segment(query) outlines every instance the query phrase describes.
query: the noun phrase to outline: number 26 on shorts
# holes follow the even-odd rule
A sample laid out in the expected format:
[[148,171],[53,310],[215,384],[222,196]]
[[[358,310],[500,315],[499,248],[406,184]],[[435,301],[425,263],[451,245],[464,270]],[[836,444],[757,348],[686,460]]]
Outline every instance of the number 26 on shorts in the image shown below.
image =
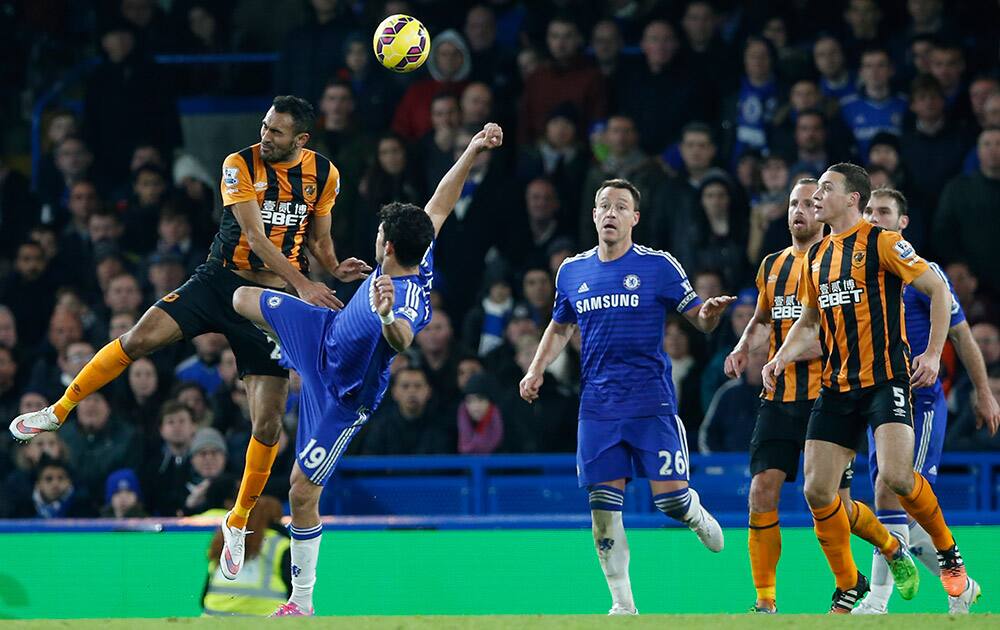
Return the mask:
[[686,473],[688,467],[683,451],[679,450],[673,453],[667,450],[662,450],[658,452],[658,457],[663,459],[664,462],[659,471],[660,476],[683,475]]

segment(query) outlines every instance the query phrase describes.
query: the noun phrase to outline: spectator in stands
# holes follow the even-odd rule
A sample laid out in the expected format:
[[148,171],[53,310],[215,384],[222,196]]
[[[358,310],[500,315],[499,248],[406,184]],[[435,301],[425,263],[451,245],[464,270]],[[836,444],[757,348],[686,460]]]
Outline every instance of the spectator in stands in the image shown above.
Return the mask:
[[211,241],[217,228],[217,224],[213,218],[215,207],[215,192],[219,181],[208,174],[208,170],[193,155],[182,153],[175,158],[173,166],[172,175],[175,193],[168,207],[187,215],[191,230],[193,241],[203,246]]
[[465,347],[476,352],[477,356],[484,356],[502,344],[505,325],[514,305],[511,283],[502,266],[494,266],[486,270],[485,282],[486,292],[481,302],[468,312],[463,323],[462,341]]
[[98,514],[104,518],[143,518],[148,516],[142,503],[142,494],[138,478],[134,470],[130,468],[124,468],[112,472],[108,477],[105,483],[104,504]]
[[130,251],[140,255],[146,255],[156,247],[157,233],[150,229],[157,221],[164,207],[168,190],[168,181],[166,172],[161,167],[145,164],[132,173],[132,195],[124,207],[123,218],[125,231],[124,240]]
[[111,316],[108,328],[108,334],[105,342],[118,338],[132,328],[138,320],[137,313],[120,313]]
[[152,143],[141,141],[131,149],[129,165],[129,177],[120,182],[112,192],[110,197],[114,204],[120,209],[126,205],[132,197],[136,196],[135,181],[139,170],[144,167],[152,167],[164,173],[167,166],[162,151]]
[[348,4],[334,0],[310,0],[313,13],[300,26],[290,31],[281,50],[275,73],[277,94],[295,94],[312,103],[319,102],[322,87],[317,78],[329,77],[343,62],[343,42],[358,26]]
[[813,46],[813,59],[815,67],[820,76],[819,85],[823,95],[836,101],[842,103],[847,97],[855,95],[856,91],[855,79],[852,75],[847,66],[842,45],[833,35],[820,35]]
[[680,23],[682,28],[686,45],[685,56],[685,64],[691,77],[713,77],[706,87],[710,98],[718,100],[719,92],[715,85],[728,85],[735,76],[733,56],[726,42],[719,36],[718,27],[721,20],[710,0],[695,0],[688,3]]
[[712,164],[715,159],[717,149],[711,129],[708,125],[700,122],[686,124],[681,133],[681,141],[678,146],[682,167],[679,173],[663,182],[655,191],[653,199],[648,202],[651,210],[643,220],[651,222],[653,234],[652,246],[663,248],[668,248],[673,233],[679,230],[692,221],[699,211],[699,192],[702,182],[708,175],[722,172],[718,169],[712,169]]
[[531,315],[530,309],[524,303],[517,303],[509,315],[504,330],[503,342],[483,357],[487,370],[501,383],[517,383],[522,375],[516,363],[516,340],[528,334],[540,335],[540,330]]
[[969,175],[961,175],[948,182],[942,192],[938,208],[933,220],[934,252],[940,261],[946,263],[961,257],[967,261],[975,274],[979,277],[990,291],[1000,294],[1000,266],[997,262],[996,245],[1000,240],[1000,223],[996,217],[996,200],[1000,198],[1000,127],[982,130],[978,139],[979,172]]
[[[609,118],[607,128],[603,135],[609,150],[607,158],[602,163],[594,163],[589,170],[582,188],[578,237],[578,241],[585,249],[595,244],[597,237],[593,222],[594,196],[602,181],[614,178],[625,178],[639,188],[641,199],[651,199],[654,192],[665,178],[662,168],[640,148],[638,131],[633,120],[625,115],[616,114]],[[636,227],[633,237],[637,243],[649,243],[652,232],[651,221],[641,221]]]
[[[507,452],[548,453],[574,452],[576,445],[576,403],[560,391],[557,379],[546,379],[538,393],[539,397],[530,404],[521,399],[515,387],[506,387],[500,398],[500,405],[505,421],[505,435],[503,450]],[[518,336],[514,341],[515,378],[507,382],[516,383],[526,374],[539,344],[539,336],[537,331]]]
[[749,448],[754,427],[762,384],[761,371],[767,360],[768,349],[765,344],[750,351],[747,367],[741,378],[727,381],[715,392],[699,430],[699,450],[703,455],[718,452],[746,452]]
[[655,20],[646,25],[640,41],[642,57],[622,66],[613,87],[614,111],[631,119],[639,133],[638,141],[644,151],[652,155],[658,155],[679,139],[684,125],[702,116],[711,115],[716,111],[715,102],[703,86],[701,77],[692,74],[682,60],[680,52],[680,41],[673,26],[665,20]]
[[949,279],[970,324],[974,324],[981,321],[1000,321],[1000,312],[996,300],[992,299],[983,292],[979,291],[979,280],[965,261],[957,260],[945,266],[945,271]]
[[850,0],[844,13],[844,20],[848,28],[843,36],[844,46],[848,53],[848,57],[854,61],[859,60],[861,51],[878,43],[883,40],[884,34],[881,28],[883,13],[876,0]]
[[[974,391],[967,389],[962,389],[955,392],[957,399],[961,393],[965,399],[958,401],[958,413],[950,420],[944,447],[947,451],[1000,451],[1000,434],[991,434],[988,428],[982,424],[981,419],[977,417],[974,405]],[[994,363],[988,370],[988,378],[990,389],[994,398],[1000,399],[1000,364]],[[999,340],[996,345],[1000,346]]]
[[930,58],[930,74],[939,82],[945,101],[945,107],[951,119],[966,124],[975,122],[973,116],[968,92],[965,87],[963,76],[966,68],[964,52],[959,44],[943,40],[939,40],[931,51]]
[[65,423],[60,432],[71,452],[71,463],[78,472],[77,481],[86,489],[91,497],[100,497],[107,477],[111,471],[125,467],[132,467],[139,463],[141,455],[138,436],[134,428],[112,415],[111,407],[102,392],[97,392],[83,401],[76,408],[76,422]]
[[582,38],[577,24],[569,17],[557,16],[548,23],[546,34],[546,43],[550,58],[526,78],[518,118],[517,141],[522,144],[533,143],[544,131],[544,124],[550,112],[565,101],[573,104],[583,115],[583,122],[586,127],[604,116],[607,110],[607,94],[601,72],[582,56]]
[[376,157],[359,185],[362,202],[354,238],[355,248],[363,256],[370,252],[379,224],[378,213],[382,206],[392,201],[398,201],[402,203],[424,203],[422,180],[416,173],[416,169],[410,167],[403,141],[399,136],[389,133],[378,139],[376,147]]
[[671,377],[677,401],[678,413],[687,429],[689,449],[697,450],[697,437],[703,414],[700,398],[700,387],[701,367],[691,351],[691,341],[682,321],[670,316],[665,326],[663,347],[670,359],[672,367]]
[[[69,450],[65,443],[57,433],[49,432],[13,451],[11,461],[13,469],[5,473],[3,484],[7,498],[10,502],[8,513],[15,511],[19,505],[30,504],[35,482],[34,472],[42,458],[47,458],[68,463],[70,456]],[[45,401],[36,394],[29,394],[39,399],[35,401],[26,398],[30,395],[26,394],[21,409],[31,409],[36,401],[45,406]]]
[[127,370],[127,389],[115,399],[115,409],[125,422],[136,429],[145,443],[155,442],[155,437],[159,428],[158,413],[165,399],[164,388],[160,387],[160,378],[154,363],[146,356],[133,362]]
[[775,72],[775,52],[770,42],[762,37],[752,36],[746,39],[743,51],[743,73],[736,92],[727,97],[722,115],[726,126],[731,130],[728,155],[730,164],[735,165],[737,159],[747,148],[765,151],[767,147],[767,130],[770,126],[782,95]]
[[95,513],[86,496],[83,492],[76,489],[72,472],[67,463],[43,456],[34,470],[34,489],[30,498],[15,509],[15,516],[21,518],[41,518],[45,519],[64,518],[84,518],[94,516]]
[[69,212],[69,220],[60,235],[59,248],[75,261],[76,266],[90,258],[90,245],[88,231],[88,223],[90,216],[103,204],[94,183],[89,180],[82,179],[75,182],[69,187],[67,204]]
[[372,53],[371,39],[364,35],[352,35],[344,40],[345,66],[338,71],[337,77],[350,82],[354,90],[357,107],[358,120],[362,129],[373,136],[384,133],[389,127],[397,104],[403,91],[399,78],[385,72]]
[[[499,119],[505,121],[511,118],[513,107],[516,97],[515,91],[517,84],[515,61],[511,54],[498,43],[496,17],[493,8],[484,4],[477,4],[469,9],[464,24],[463,33],[469,46],[472,68],[469,76],[470,80],[488,84],[497,97],[493,100],[498,109]],[[483,125],[479,124],[477,130]]]
[[904,165],[901,156],[901,149],[900,138],[892,133],[880,132],[875,135],[870,142],[867,157],[867,166],[872,167],[882,167],[888,172],[897,189],[908,190],[911,178]]
[[[0,417],[7,418],[17,417],[20,399],[21,382],[24,378],[19,378],[19,365],[18,360],[12,348],[0,343]],[[6,453],[6,445],[0,448],[0,458]],[[4,471],[2,462],[0,464],[0,477]],[[3,440],[8,444],[9,440]]]
[[[40,341],[54,304],[55,287],[51,273],[48,269],[42,248],[37,242],[27,241],[19,244],[12,269],[6,276],[0,286],[0,303],[8,305],[11,309],[17,322],[20,339],[26,348],[35,346]],[[31,295],[31,299],[24,298]]]
[[794,169],[820,173],[824,171],[828,165],[836,163],[846,159],[846,155],[837,153],[831,142],[827,127],[826,118],[817,110],[807,110],[799,113],[796,119],[794,133],[794,146],[787,156],[788,163],[794,165]]
[[193,381],[199,383],[208,395],[213,394],[221,383],[218,367],[221,354],[228,344],[224,336],[218,333],[206,333],[193,338],[193,342],[196,353],[177,365],[175,372],[175,378],[179,381]]
[[[129,160],[133,147],[143,142],[149,142],[165,150],[172,150],[180,141],[180,126],[178,116],[169,85],[156,66],[145,59],[136,49],[136,38],[132,26],[127,23],[112,21],[102,27],[99,42],[104,55],[102,62],[91,72],[86,81],[84,103],[84,125],[102,181],[112,185],[125,179],[128,173]],[[107,95],[127,95],[129,98],[111,98]]]
[[503,416],[496,402],[496,386],[488,374],[480,373],[470,376],[462,390],[463,398],[458,407],[457,416],[458,454],[490,454],[497,450],[503,441],[504,431]]
[[82,137],[71,135],[63,139],[57,146],[54,152],[57,178],[50,182],[46,182],[46,187],[41,190],[40,201],[44,204],[40,218],[43,222],[61,225],[67,220],[67,207],[70,187],[76,182],[89,178],[94,160],[94,155]]
[[190,477],[186,487],[188,492],[183,505],[184,514],[196,514],[215,506],[210,505],[209,489],[212,481],[220,477],[226,471],[228,452],[227,446],[221,434],[212,427],[203,427],[196,432],[191,443],[190,452]]
[[[166,204],[162,209],[157,220],[157,231],[158,239],[152,255],[146,259],[147,264],[151,266],[155,264],[154,259],[157,255],[161,257],[173,257],[169,259],[178,261],[186,275],[191,272],[207,258],[208,251],[202,246],[196,243],[193,237],[193,228],[190,215],[172,204]],[[166,295],[162,293],[156,297]],[[175,284],[173,288],[180,286]]]
[[456,383],[458,391],[464,391],[466,385],[472,376],[484,372],[482,360],[477,356],[471,355],[466,355],[459,359],[456,374]]
[[550,245],[557,239],[566,237],[561,231],[559,223],[560,211],[560,200],[554,183],[542,176],[530,181],[525,190],[525,204],[527,219],[527,231],[521,221],[509,222],[517,231],[507,236],[508,240],[514,243],[515,247],[509,247],[511,262],[518,272],[531,267],[547,267],[548,261],[547,251]]
[[993,119],[987,111],[986,104],[990,96],[1000,95],[1000,79],[990,75],[978,75],[969,84],[968,94],[971,110],[974,117],[973,122],[978,131],[984,128],[997,125],[998,121],[994,119],[997,115],[999,107],[994,110]]
[[443,92],[436,95],[430,102],[431,128],[418,142],[415,149],[422,172],[423,179],[421,183],[424,190],[433,190],[454,162],[454,141],[462,121],[462,116],[458,96],[448,92]]
[[[734,346],[753,315],[757,300],[757,291],[753,289],[743,289],[737,293],[737,301],[731,304],[728,314],[729,324],[713,341],[719,350],[715,352],[704,366],[701,378],[701,399],[703,406],[710,404],[715,393],[727,380],[724,370],[725,357],[729,352],[725,349]],[[757,394],[759,393],[759,383]]]
[[547,268],[542,266],[527,269],[524,273],[522,279],[522,295],[524,304],[528,309],[529,313],[539,330],[544,330],[550,321],[555,295],[554,281]]
[[431,389],[439,396],[446,400],[454,399],[459,394],[455,386],[455,373],[457,365],[457,354],[453,337],[453,329],[450,316],[445,310],[434,309],[430,322],[426,326],[417,336],[415,340],[419,353],[420,362]]
[[[996,128],[1000,128],[1000,92],[987,95],[983,106],[982,115],[979,126],[979,134],[983,129]],[[963,173],[968,174],[977,172],[980,166],[977,147],[973,146],[966,155],[963,166]]]
[[54,365],[65,352],[70,344],[83,340],[83,328],[79,316],[68,309],[58,309],[53,312],[49,322],[49,326],[45,341],[42,345],[37,348],[37,357],[32,370],[32,379],[34,382],[36,374],[44,374],[46,369]]
[[[57,342],[62,346],[57,348],[58,353],[55,363],[50,363],[42,358],[37,362],[32,372],[29,388],[42,394],[49,400],[58,400],[71,381],[94,355],[95,351],[91,344],[81,340],[69,340],[76,336],[76,320],[64,317],[58,312],[52,316],[56,330],[55,335],[65,336]],[[56,321],[66,319],[62,324]]]
[[140,472],[149,511],[153,515],[174,516],[181,510],[188,493],[186,486],[190,473],[190,449],[197,429],[190,411],[187,407],[177,401],[168,401],[158,410],[160,445],[147,449]]
[[933,41],[943,40],[956,41],[960,36],[957,26],[952,17],[943,15],[943,0],[907,0],[906,6],[908,22],[906,27],[897,31],[890,41],[890,49],[895,51],[894,58],[899,62],[903,62],[903,52],[911,41],[918,38],[927,38]]
[[590,156],[587,149],[579,139],[577,110],[571,105],[565,104],[554,109],[547,118],[543,134],[536,143],[520,147],[517,168],[519,180],[529,182],[540,177],[545,177],[555,186],[561,211],[558,219],[562,229],[571,233],[576,233],[578,218],[574,209],[580,207],[581,190],[589,165]]
[[19,351],[19,343],[16,320],[11,308],[5,304],[0,303],[0,344],[16,351]]
[[468,84],[462,92],[460,100],[461,125],[468,129],[478,131],[488,122],[494,119],[493,112],[493,90],[485,83],[476,81]]
[[109,318],[113,314],[141,312],[143,304],[143,296],[139,282],[133,274],[123,273],[116,276],[109,281],[104,292],[104,305]]
[[[185,405],[191,410],[194,422],[199,427],[213,426],[213,412],[210,406],[207,393],[200,383],[193,381],[179,381],[171,388],[169,398]],[[221,358],[219,371],[221,377]]]
[[902,133],[903,119],[908,108],[906,98],[892,93],[891,80],[894,74],[893,63],[887,50],[880,48],[871,48],[864,51],[861,56],[860,80],[861,84],[856,95],[841,100],[843,122],[850,128],[857,146],[859,155],[867,155],[871,139],[879,132],[886,131],[898,136]]
[[[89,241],[87,249],[88,257],[80,262],[84,265],[97,268],[100,264],[101,257],[111,255],[118,258],[124,263],[121,249],[124,232],[124,226],[117,211],[111,208],[99,207],[92,212],[89,218],[87,233]],[[89,287],[103,292],[106,282],[102,282],[102,276],[98,267],[96,274],[97,286]],[[118,273],[106,275],[103,280],[106,281]]]
[[622,50],[624,45],[621,31],[617,23],[611,19],[602,19],[595,24],[591,32],[590,49],[596,66],[607,82],[613,83],[617,73],[624,62],[622,54]]
[[[176,44],[172,47],[178,52],[195,55],[227,54],[231,52],[230,39],[231,30],[228,24],[222,24],[222,18],[226,15],[222,8],[210,0],[193,0],[186,4],[186,8],[175,9],[176,16],[181,25],[183,32],[178,35]],[[227,94],[233,90],[232,72],[225,66],[210,64],[189,64],[179,67],[172,77],[179,95]]]
[[732,180],[727,176],[721,174],[717,177],[710,177],[703,181],[700,193],[701,210],[685,228],[674,233],[669,250],[687,269],[698,270],[705,268],[723,269],[727,286],[739,286],[747,274],[747,213],[736,194]]
[[365,455],[442,454],[456,452],[455,430],[445,428],[442,421],[430,406],[433,391],[425,372],[417,368],[408,368],[397,373],[390,387],[390,393],[393,404],[382,404],[369,421],[368,431],[363,437],[360,452]]
[[148,259],[147,275],[146,280],[149,290],[145,303],[152,303],[170,293],[184,282],[191,270],[186,269],[182,258],[173,253],[153,253]]
[[457,31],[449,29],[435,36],[430,54],[426,64],[431,77],[414,82],[407,90],[396,109],[391,128],[405,139],[412,140],[420,138],[432,128],[430,104],[433,98],[443,92],[458,96],[467,84],[467,80],[472,68],[469,50],[461,35]]
[[975,323],[971,328],[973,336],[983,355],[984,362],[989,369],[1000,365],[1000,329],[995,322],[984,322]]
[[787,162],[780,155],[770,155],[763,162],[761,173],[762,186],[760,191],[751,201],[751,208],[747,247],[747,255],[750,262],[756,267],[765,254],[787,247],[789,243],[787,221],[787,200],[790,180]]
[[775,52],[775,71],[778,76],[792,80],[808,76],[811,64],[809,56],[806,51],[791,43],[789,39],[789,26],[785,16],[778,12],[766,19],[760,34],[771,43]]
[[914,174],[907,193],[917,211],[908,213],[911,219],[906,238],[917,246],[923,243],[934,216],[927,216],[926,212],[936,209],[940,192],[949,181],[960,173],[965,156],[974,141],[946,114],[946,101],[940,84],[933,76],[922,75],[913,80],[910,95],[910,109],[915,116],[914,128],[904,132],[900,140],[901,153],[906,170]]

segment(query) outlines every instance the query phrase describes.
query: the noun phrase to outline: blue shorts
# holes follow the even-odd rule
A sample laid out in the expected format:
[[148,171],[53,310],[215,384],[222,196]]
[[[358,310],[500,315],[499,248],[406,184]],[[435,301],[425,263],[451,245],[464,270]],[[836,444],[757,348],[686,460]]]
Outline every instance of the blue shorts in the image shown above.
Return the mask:
[[327,365],[324,340],[337,312],[310,304],[293,296],[278,291],[264,290],[260,298],[260,306],[264,319],[276,333],[281,365],[299,373],[302,383],[296,443],[297,460],[302,471],[316,485],[325,485],[351,440],[368,419],[369,411],[343,405],[333,392]]
[[[945,437],[948,414],[947,402],[943,394],[927,396],[915,393],[913,404],[914,450],[914,470],[918,472],[933,484],[936,480]],[[868,429],[870,476],[874,487],[878,469],[873,433]]]
[[580,419],[578,426],[577,470],[579,487],[585,487],[622,478],[630,479],[636,477],[660,481],[689,480],[689,460],[685,428],[677,415],[663,415],[609,420],[594,420]]

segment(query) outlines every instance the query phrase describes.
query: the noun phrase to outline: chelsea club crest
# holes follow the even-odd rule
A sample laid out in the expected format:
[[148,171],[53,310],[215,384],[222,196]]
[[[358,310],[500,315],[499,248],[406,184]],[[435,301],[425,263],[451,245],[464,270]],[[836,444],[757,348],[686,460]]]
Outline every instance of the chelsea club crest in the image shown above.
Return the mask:
[[624,287],[629,290],[635,291],[641,284],[640,279],[636,274],[630,274],[624,277],[623,283]]

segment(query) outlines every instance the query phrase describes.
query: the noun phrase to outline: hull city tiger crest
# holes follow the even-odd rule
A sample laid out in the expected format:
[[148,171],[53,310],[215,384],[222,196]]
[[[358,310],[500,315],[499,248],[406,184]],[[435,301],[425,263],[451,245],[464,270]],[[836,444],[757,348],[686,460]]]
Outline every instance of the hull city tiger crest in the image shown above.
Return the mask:
[[859,267],[863,265],[865,260],[865,251],[854,252],[852,259],[852,263],[854,267]]

